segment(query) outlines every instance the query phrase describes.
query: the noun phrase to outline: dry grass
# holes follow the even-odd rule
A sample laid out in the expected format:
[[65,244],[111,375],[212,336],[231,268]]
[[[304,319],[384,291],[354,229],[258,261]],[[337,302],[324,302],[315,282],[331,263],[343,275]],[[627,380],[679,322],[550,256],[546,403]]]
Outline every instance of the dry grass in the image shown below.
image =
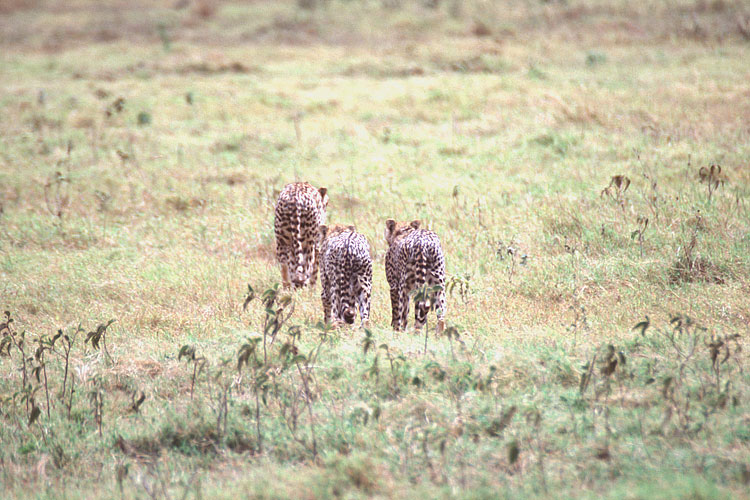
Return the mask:
[[[705,338],[682,385],[710,415],[679,415],[663,385],[680,358],[664,333],[675,314],[690,315],[716,335],[738,336],[744,351],[750,315],[750,223],[747,200],[750,180],[750,76],[742,1],[627,3],[611,1],[527,2],[440,2],[436,8],[405,0],[395,8],[372,2],[330,0],[302,10],[295,2],[77,2],[6,2],[0,24],[0,198],[0,298],[29,338],[117,319],[106,333],[113,361],[80,340],[72,361],[81,398],[69,417],[58,400],[31,425],[19,395],[19,356],[1,358],[0,478],[10,497],[115,496],[141,497],[163,482],[170,495],[229,497],[244,492],[287,497],[491,497],[504,490],[521,497],[561,496],[647,497],[650,485],[667,497],[710,498],[746,495],[748,382],[744,373],[733,373],[725,402],[717,401],[708,347],[716,339]],[[272,373],[286,394],[267,394],[265,452],[257,448],[251,366],[229,392],[228,423],[221,427],[221,385],[236,373],[238,348],[260,332],[265,310],[257,300],[242,311],[248,282],[259,294],[280,280],[274,261],[273,204],[284,183],[304,179],[330,190],[329,223],[355,224],[372,244],[375,265],[371,331],[375,348],[363,354],[364,332],[344,329],[331,334],[309,381],[296,372]],[[390,332],[390,300],[383,270],[383,221],[420,219],[441,236],[450,282],[448,321],[461,338],[427,338]],[[296,293],[291,324],[300,325],[304,355],[316,345],[321,309],[318,289]],[[311,383],[320,450],[310,452],[306,413],[292,437],[286,417],[304,382]],[[176,357],[184,344],[210,359],[191,396],[192,364]],[[607,343],[627,356],[628,364],[603,377]],[[104,419],[100,438],[90,397],[104,393]],[[588,393],[578,390],[585,366],[596,366]],[[653,326],[646,337],[631,328],[647,314]],[[700,432],[678,428],[679,417],[706,425]],[[519,413],[503,427],[501,418],[512,405]],[[711,164],[721,165],[720,178],[710,179]],[[147,396],[139,410],[132,407],[141,391]],[[49,374],[60,374],[57,356]],[[511,461],[514,441],[521,454]]]

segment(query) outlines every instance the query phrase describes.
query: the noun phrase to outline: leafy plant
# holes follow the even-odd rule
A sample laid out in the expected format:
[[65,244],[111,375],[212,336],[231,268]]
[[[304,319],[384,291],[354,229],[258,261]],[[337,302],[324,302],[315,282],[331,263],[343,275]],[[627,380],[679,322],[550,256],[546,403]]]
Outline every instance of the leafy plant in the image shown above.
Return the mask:
[[269,377],[263,369],[264,365],[257,355],[257,345],[263,340],[259,337],[253,337],[240,347],[238,354],[237,367],[237,372],[241,375],[243,366],[248,366],[252,369],[251,376],[251,385],[255,398],[255,409],[256,431],[258,452],[263,453],[263,438],[261,429],[260,408],[260,397],[266,403],[266,397],[269,387]]
[[632,181],[627,176],[621,175],[616,175],[611,178],[609,185],[602,190],[600,194],[600,198],[606,196],[615,202],[620,208],[624,210],[625,204],[625,195]]
[[447,280],[446,287],[447,293],[452,295],[455,289],[458,293],[465,305],[468,300],[468,295],[470,290],[471,278],[471,273],[466,273],[462,275],[453,275]]
[[722,166],[715,164],[713,164],[707,167],[706,166],[699,168],[698,176],[699,182],[706,185],[708,202],[710,203],[713,194],[719,187],[723,186],[725,182],[725,178],[722,174]]
[[181,361],[184,356],[187,362],[193,364],[193,368],[191,380],[190,395],[191,399],[193,399],[195,384],[196,379],[207,365],[207,361],[206,357],[197,355],[195,347],[191,345],[183,345],[178,352],[178,361]]
[[99,324],[95,330],[88,333],[84,342],[87,343],[90,341],[93,348],[98,350],[100,343],[110,363],[112,362],[112,358],[108,351],[106,343],[106,332],[109,326],[117,320],[111,319],[105,324]]

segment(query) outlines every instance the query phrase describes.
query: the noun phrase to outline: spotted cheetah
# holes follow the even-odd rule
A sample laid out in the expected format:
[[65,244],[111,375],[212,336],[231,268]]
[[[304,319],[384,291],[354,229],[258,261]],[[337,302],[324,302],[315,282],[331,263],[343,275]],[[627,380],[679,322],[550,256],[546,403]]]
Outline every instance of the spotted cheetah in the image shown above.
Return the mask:
[[386,222],[385,238],[389,246],[385,259],[386,275],[390,288],[392,311],[392,327],[398,331],[406,328],[410,297],[410,293],[424,286],[430,287],[439,286],[439,290],[432,292],[429,298],[419,300],[415,306],[415,327],[418,331],[426,322],[427,313],[431,309],[436,309],[438,321],[437,328],[439,334],[444,328],[444,315],[446,311],[445,289],[445,264],[443,252],[438,237],[434,232],[420,228],[420,221],[415,220],[410,223],[399,223],[389,218]]
[[327,189],[323,187],[318,189],[306,182],[287,184],[280,194],[275,209],[274,229],[276,241],[276,256],[281,268],[282,282],[285,289],[293,285],[295,288],[316,284],[318,269],[318,227],[325,223],[328,200]]
[[360,313],[361,325],[366,325],[369,319],[371,291],[372,285],[372,262],[369,243],[365,237],[356,231],[354,226],[329,226],[321,225],[319,230],[321,245],[321,295],[324,312],[324,320],[327,324],[333,319],[334,323],[344,322],[353,325],[355,317],[355,301]]

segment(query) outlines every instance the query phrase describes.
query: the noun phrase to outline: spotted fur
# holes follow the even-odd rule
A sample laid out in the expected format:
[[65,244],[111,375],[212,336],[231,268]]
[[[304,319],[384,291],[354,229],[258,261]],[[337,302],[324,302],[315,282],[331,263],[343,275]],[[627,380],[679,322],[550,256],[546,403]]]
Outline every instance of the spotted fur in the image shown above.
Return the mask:
[[354,226],[337,226],[329,227],[322,225],[319,230],[321,242],[321,296],[323,305],[325,322],[354,324],[355,314],[355,304],[359,310],[361,323],[365,325],[369,319],[371,290],[372,286],[372,262],[369,244],[364,236],[356,231]]
[[415,327],[418,331],[426,322],[427,312],[435,308],[438,320],[437,328],[438,332],[444,330],[444,316],[446,311],[445,288],[445,260],[438,236],[434,232],[420,228],[420,222],[416,220],[409,223],[399,223],[389,218],[386,222],[385,238],[389,246],[385,259],[387,280],[390,287],[392,310],[392,327],[396,330],[406,329],[411,293],[424,287],[440,287],[440,289],[431,293],[429,297],[420,297],[415,306]]
[[318,269],[318,227],[325,223],[328,200],[326,187],[317,189],[307,182],[287,184],[280,194],[275,209],[274,229],[276,241],[276,257],[281,267],[282,283],[285,288],[292,286],[296,288],[316,284]]

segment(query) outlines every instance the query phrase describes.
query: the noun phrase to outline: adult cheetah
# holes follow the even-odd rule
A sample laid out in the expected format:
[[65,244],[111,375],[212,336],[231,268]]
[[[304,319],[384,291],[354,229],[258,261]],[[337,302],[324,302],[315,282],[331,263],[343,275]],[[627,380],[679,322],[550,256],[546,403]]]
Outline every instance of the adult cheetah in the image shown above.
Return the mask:
[[371,290],[372,286],[372,261],[369,244],[365,236],[357,232],[353,226],[329,226],[321,225],[319,230],[321,241],[321,296],[323,305],[325,322],[353,324],[355,317],[355,304],[359,310],[361,325],[366,325],[369,319]]
[[282,283],[285,289],[292,286],[296,288],[315,284],[318,271],[318,227],[325,223],[328,200],[327,189],[323,187],[317,189],[307,182],[287,184],[280,194],[275,209],[274,229],[276,241],[276,257],[281,267]]
[[440,287],[428,297],[421,297],[415,306],[415,327],[418,331],[426,322],[427,313],[431,308],[436,310],[438,322],[436,327],[439,334],[444,328],[444,316],[446,311],[445,286],[445,260],[438,236],[433,232],[420,227],[420,221],[416,220],[409,223],[399,223],[389,218],[386,222],[385,238],[389,246],[385,259],[386,275],[390,288],[392,311],[392,327],[396,330],[401,330],[406,328],[411,293],[423,287]]

